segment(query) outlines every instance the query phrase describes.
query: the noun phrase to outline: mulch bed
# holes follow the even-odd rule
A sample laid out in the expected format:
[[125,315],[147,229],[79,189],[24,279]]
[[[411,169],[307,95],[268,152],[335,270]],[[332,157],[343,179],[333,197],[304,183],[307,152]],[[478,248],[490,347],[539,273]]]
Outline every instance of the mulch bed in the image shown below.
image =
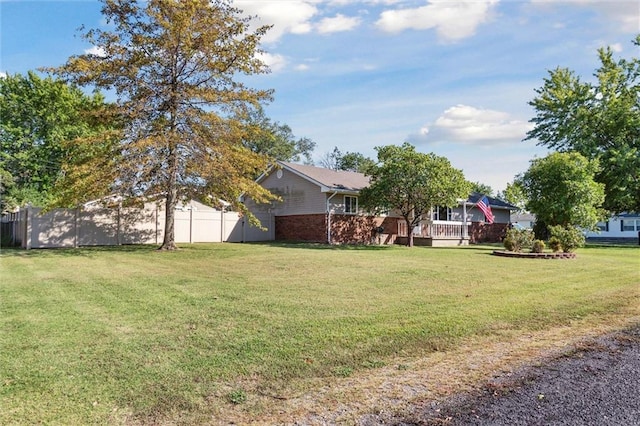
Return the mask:
[[576,258],[576,253],[572,252],[566,253],[562,252],[544,253],[532,253],[520,252],[504,251],[494,250],[493,255],[505,257],[524,258],[556,259],[572,259]]

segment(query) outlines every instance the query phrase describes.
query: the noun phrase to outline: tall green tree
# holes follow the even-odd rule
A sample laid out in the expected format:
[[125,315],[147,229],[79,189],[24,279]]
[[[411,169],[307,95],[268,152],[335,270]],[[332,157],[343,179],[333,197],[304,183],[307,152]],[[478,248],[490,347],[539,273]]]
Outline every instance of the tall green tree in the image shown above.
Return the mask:
[[371,167],[375,166],[376,162],[370,158],[363,155],[363,154],[356,152],[347,152],[340,157],[337,162],[337,169],[341,170],[357,172],[366,174]]
[[521,212],[526,210],[527,198],[521,183],[521,176],[516,176],[515,180],[511,183],[507,183],[505,190],[498,193],[498,198],[499,198],[519,208],[520,213]]
[[254,152],[266,155],[276,160],[296,162],[303,161],[307,164],[312,164],[312,154],[316,144],[310,138],[302,138],[296,139],[291,129],[288,125],[277,122],[273,122],[270,118],[266,116],[262,108],[258,108],[249,112],[245,119],[249,127],[249,131],[244,141],[244,145]]
[[[98,151],[96,155],[70,173],[80,189],[87,180],[94,179],[93,188],[102,186],[104,193],[115,192],[128,197],[160,198],[164,200],[166,220],[162,249],[175,249],[174,213],[180,199],[197,198],[206,203],[214,203],[221,198],[246,213],[255,224],[257,219],[239,202],[240,194],[245,193],[258,202],[266,202],[276,197],[254,182],[253,177],[265,170],[270,160],[267,155],[256,153],[243,144],[251,130],[242,118],[271,98],[272,91],[248,88],[239,77],[269,72],[268,68],[258,57],[260,40],[269,28],[265,26],[252,29],[252,18],[247,17],[228,0],[103,0],[102,12],[110,26],[108,30],[91,29],[83,37],[97,47],[100,54],[88,54],[70,57],[66,64],[54,71],[78,84],[113,90],[117,97],[117,105],[125,124],[119,141],[110,152]],[[111,173],[96,177],[91,174],[92,164],[104,164],[115,158],[117,162]],[[68,195],[82,200],[83,194],[77,191]]]
[[25,75],[17,74],[0,78],[0,168],[1,172],[0,197],[3,211],[27,203],[38,205],[47,205],[53,198],[53,187],[60,178],[62,165],[69,153],[67,141],[96,134],[110,128],[112,123],[105,122],[104,111],[107,107],[101,94],[86,95],[79,88],[68,85],[62,80],[50,78],[43,78],[31,71]]
[[323,167],[335,170],[352,171],[366,174],[369,168],[375,165],[375,161],[357,152],[349,152],[343,153],[338,147],[334,147],[333,151],[326,153],[323,157],[320,162]]
[[493,196],[494,192],[492,188],[488,185],[480,182],[471,182],[472,188],[471,192],[474,192],[485,195],[489,196]]
[[[598,159],[602,168],[596,173],[596,180],[604,184],[606,193],[604,207],[611,212],[640,211],[640,59],[636,57],[615,60],[611,47],[597,51],[601,64],[595,73],[596,81],[592,83],[583,81],[570,69],[558,68],[549,72],[549,77],[544,79],[544,85],[536,90],[537,96],[529,103],[536,109],[536,115],[531,121],[535,126],[527,135],[526,140],[537,140],[539,144],[563,152],[576,151],[590,159]],[[633,41],[637,51],[640,41],[640,35]]]
[[378,163],[368,171],[370,178],[370,186],[361,190],[360,204],[364,209],[374,212],[396,210],[401,214],[407,224],[408,234],[407,246],[413,247],[413,230],[423,220],[429,218],[432,207],[437,206],[456,207],[459,199],[466,199],[471,191],[471,185],[460,170],[453,168],[447,159],[431,153],[427,154],[417,152],[413,146],[406,142],[401,146],[390,145],[376,148]]
[[519,182],[528,200],[527,209],[536,215],[536,220],[547,226],[560,225],[565,228],[576,227],[588,229],[593,229],[599,220],[603,219],[603,211],[601,207],[605,197],[603,184],[596,182],[594,178],[599,169],[598,160],[589,160],[577,152],[561,153],[555,152],[546,157],[532,160],[529,168],[522,176]]

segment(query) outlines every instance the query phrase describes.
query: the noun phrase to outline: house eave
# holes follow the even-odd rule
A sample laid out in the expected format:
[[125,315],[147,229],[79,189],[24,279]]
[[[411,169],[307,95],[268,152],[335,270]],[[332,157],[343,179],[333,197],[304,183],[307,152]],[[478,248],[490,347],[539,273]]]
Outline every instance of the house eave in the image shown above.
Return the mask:
[[358,196],[360,192],[360,190],[349,189],[323,186],[322,184],[321,188],[321,192],[324,193],[340,194]]

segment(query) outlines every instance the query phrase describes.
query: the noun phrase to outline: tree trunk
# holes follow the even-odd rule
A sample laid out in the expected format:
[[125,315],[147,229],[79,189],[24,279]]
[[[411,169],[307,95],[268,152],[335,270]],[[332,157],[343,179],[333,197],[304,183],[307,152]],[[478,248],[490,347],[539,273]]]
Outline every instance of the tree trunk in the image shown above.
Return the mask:
[[414,237],[413,232],[414,226],[410,220],[409,219],[405,219],[405,220],[407,224],[407,234],[408,232],[407,239],[407,247],[413,247],[414,245]]
[[165,207],[165,226],[163,242],[159,250],[176,250],[177,248],[175,244],[175,210],[177,203],[177,189],[176,185],[177,181],[177,150],[171,147],[169,155],[169,176],[167,184]]

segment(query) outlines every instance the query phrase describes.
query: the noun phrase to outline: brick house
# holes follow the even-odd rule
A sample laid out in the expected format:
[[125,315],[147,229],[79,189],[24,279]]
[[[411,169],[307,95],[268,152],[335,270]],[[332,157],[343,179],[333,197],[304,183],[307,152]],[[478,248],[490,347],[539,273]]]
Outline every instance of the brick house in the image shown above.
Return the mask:
[[[406,226],[402,217],[392,213],[386,216],[371,216],[362,211],[357,204],[360,191],[370,183],[368,177],[360,173],[334,170],[286,162],[278,162],[278,167],[271,168],[256,181],[267,189],[281,197],[281,201],[268,204],[256,204],[250,199],[243,200],[251,212],[261,217],[270,216],[275,229],[272,235],[275,240],[305,241],[335,244],[369,243],[392,244],[406,236]],[[508,227],[510,212],[515,207],[494,198],[488,198],[496,220],[492,225],[484,223],[484,214],[474,207],[481,195],[473,193],[468,200],[461,200],[460,206],[452,209],[434,207],[431,217],[414,230],[416,244],[437,245],[463,245],[473,242],[499,241]]]
[[250,198],[244,202],[252,213],[262,215],[269,214],[273,215],[275,227],[275,240],[307,241],[335,244],[364,243],[393,243],[397,232],[397,217],[376,217],[363,214],[358,205],[358,197],[360,190],[368,185],[369,179],[361,173],[334,170],[285,162],[278,162],[279,168],[273,168],[258,178],[257,182],[282,198],[281,202],[273,202],[267,205],[253,203]]

